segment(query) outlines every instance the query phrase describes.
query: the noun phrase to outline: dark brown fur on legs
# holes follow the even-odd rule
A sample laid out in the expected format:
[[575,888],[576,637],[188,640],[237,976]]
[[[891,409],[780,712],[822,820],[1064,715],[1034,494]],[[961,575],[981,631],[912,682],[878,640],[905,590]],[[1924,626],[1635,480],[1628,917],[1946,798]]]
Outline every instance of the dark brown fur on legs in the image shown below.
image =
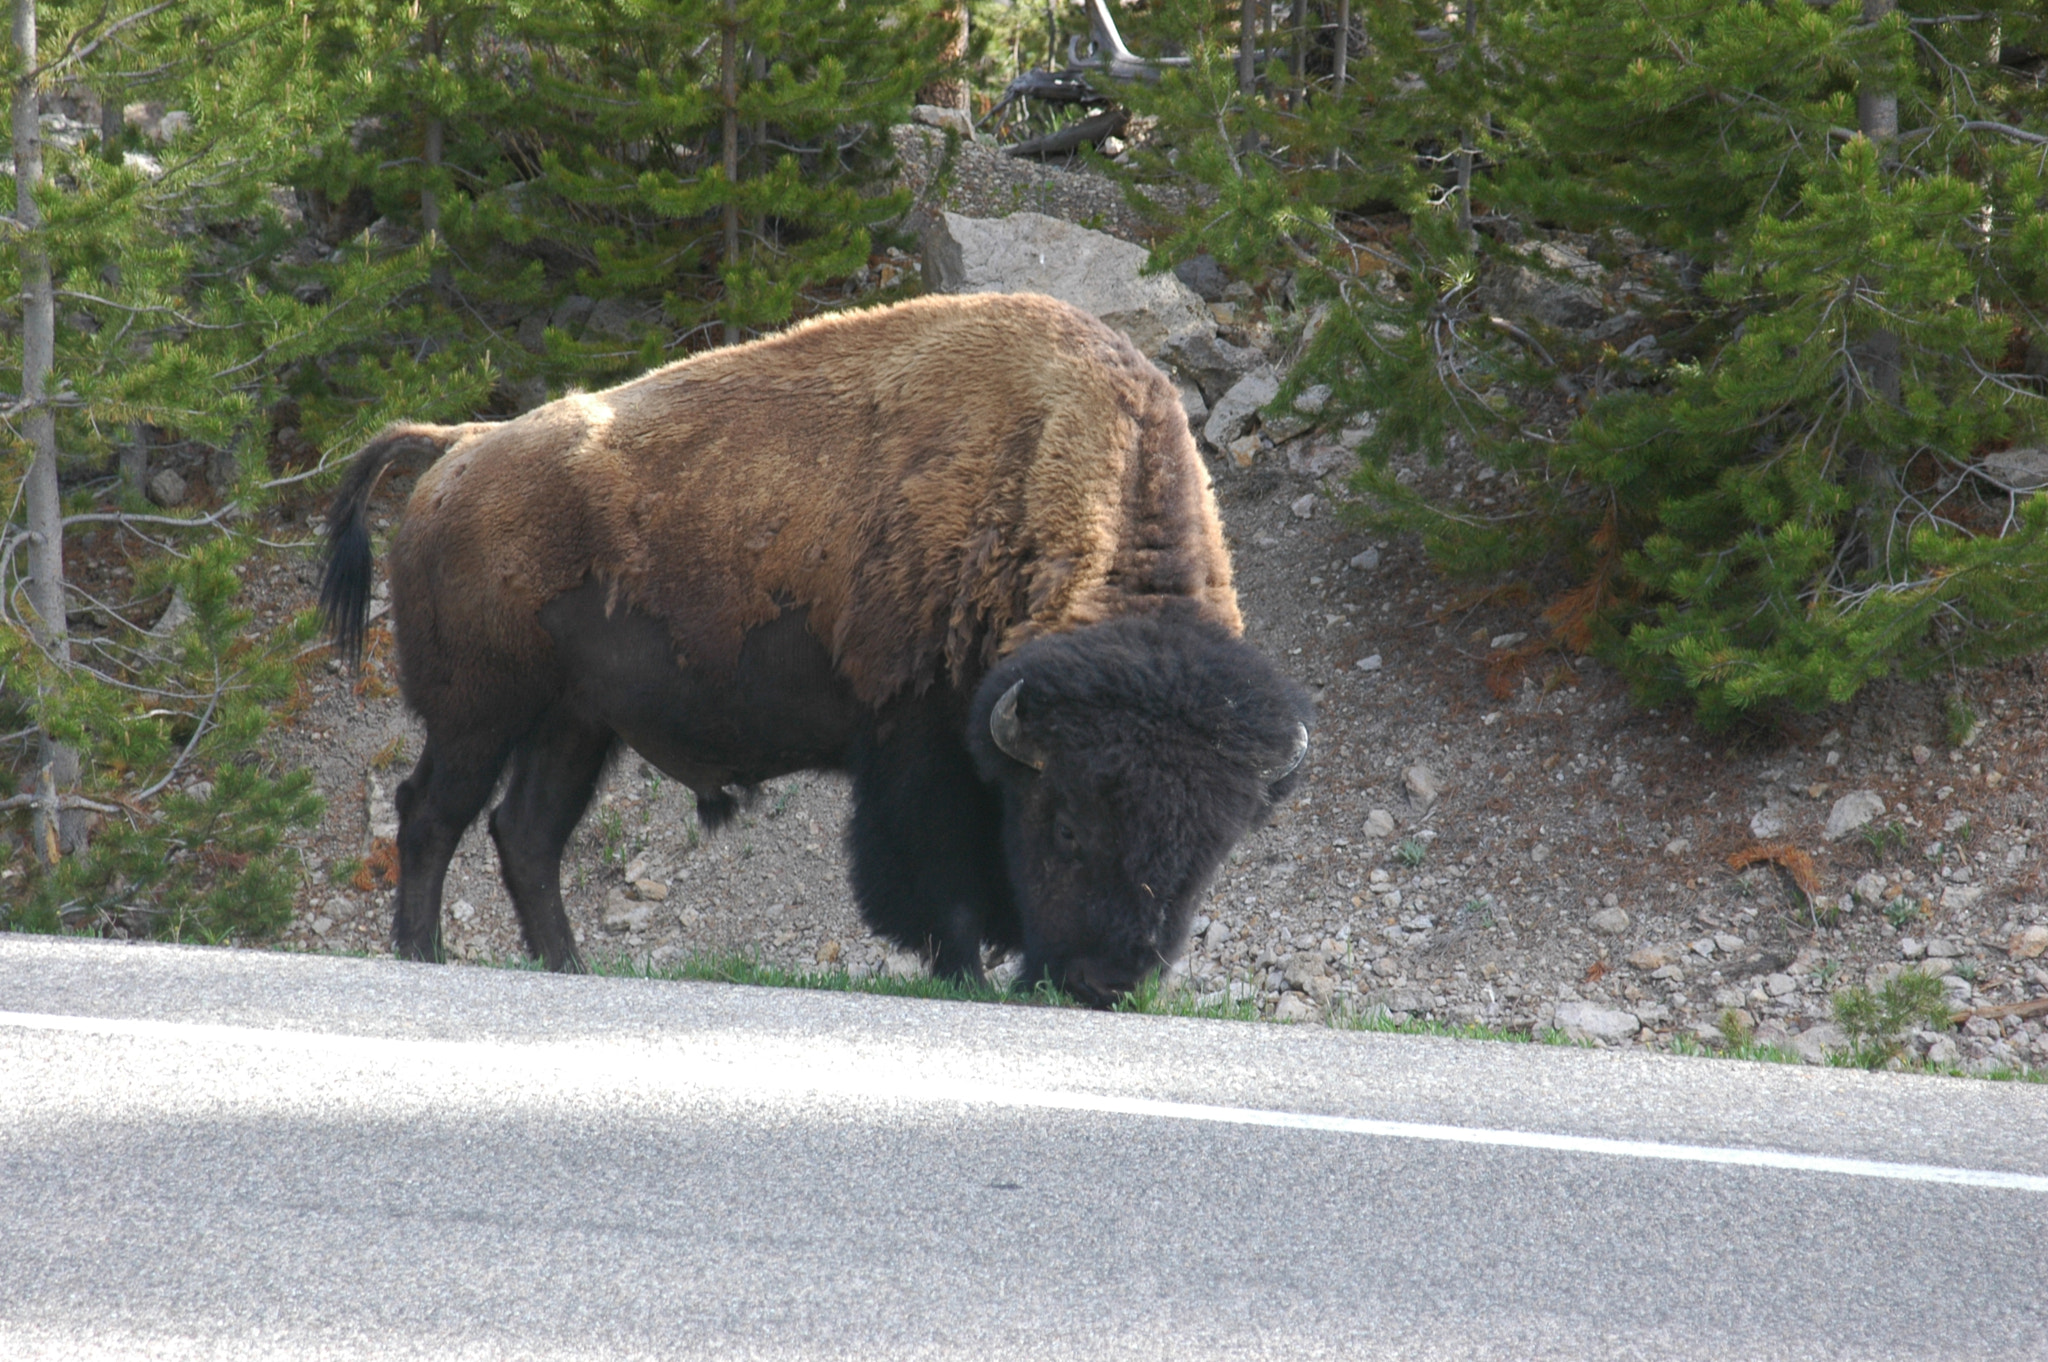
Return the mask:
[[441,898],[446,872],[461,837],[489,798],[503,760],[503,740],[488,734],[471,734],[456,742],[438,741],[431,732],[413,772],[396,790],[394,800],[399,817],[398,847],[400,880],[393,930],[394,952],[402,958],[436,962],[445,958],[441,925]]

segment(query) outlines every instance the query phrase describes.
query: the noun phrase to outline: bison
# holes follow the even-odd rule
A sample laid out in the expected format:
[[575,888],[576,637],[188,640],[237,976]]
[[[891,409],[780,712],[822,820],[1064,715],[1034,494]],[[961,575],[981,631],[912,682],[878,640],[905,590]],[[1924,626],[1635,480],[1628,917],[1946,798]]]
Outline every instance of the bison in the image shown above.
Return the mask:
[[775,336],[673,363],[605,392],[569,396],[502,423],[393,426],[354,457],[330,509],[322,605],[341,653],[359,656],[373,571],[365,506],[385,468],[410,453],[430,456],[389,545],[391,610],[403,698],[426,729],[420,760],[396,793],[400,877],[392,939],[400,956],[439,960],[441,886],[458,840],[511,768],[489,825],[528,951],[557,971],[583,967],[559,891],[560,853],[621,743],[696,793],[699,818],[717,828],[763,780],[804,769],[849,772],[855,805],[848,837],[853,891],[868,925],[952,977],[982,979],[984,948],[1022,952],[1025,982],[1046,981],[1093,1005],[1108,1005],[1183,950],[1192,912],[1226,853],[1298,780],[1311,716],[1306,694],[1245,642],[1216,504],[1174,386],[1122,337],[1085,313],[1043,296],[942,296],[817,319]]

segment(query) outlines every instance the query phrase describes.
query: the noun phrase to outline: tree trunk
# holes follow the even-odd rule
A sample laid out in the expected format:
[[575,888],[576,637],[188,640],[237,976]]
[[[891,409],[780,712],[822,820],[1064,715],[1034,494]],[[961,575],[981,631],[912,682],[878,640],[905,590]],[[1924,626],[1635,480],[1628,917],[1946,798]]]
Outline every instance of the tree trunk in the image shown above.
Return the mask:
[[1247,155],[1256,154],[1260,140],[1250,121],[1256,88],[1256,58],[1258,39],[1257,0],[1240,0],[1240,37],[1237,66],[1238,84],[1246,115],[1246,126],[1241,139],[1241,151]]
[[[968,81],[956,73],[931,83],[918,92],[917,103],[946,108],[956,108],[971,115]],[[968,50],[969,34],[969,7],[963,3],[942,11],[942,20],[955,27],[939,54],[940,60],[949,64],[964,61]]]
[[[1347,0],[1339,0],[1333,66],[1333,94],[1340,99],[1347,84],[1348,70],[1351,2]],[[1342,150],[1341,146],[1332,148],[1330,155],[1330,169],[1334,171],[1340,168]]]
[[[727,195],[723,210],[723,264],[727,270],[736,270],[740,257],[739,210],[735,195],[738,176],[737,34],[738,30],[737,0],[724,0],[723,9],[720,66],[721,98],[723,106],[723,168],[727,184]],[[723,339],[728,346],[741,340],[740,326],[731,316],[731,299],[728,292],[728,315],[724,324]]]
[[[1859,129],[1873,141],[1887,141],[1898,135],[1898,104],[1896,92],[1890,89],[1888,83],[1865,80],[1860,86],[1857,98]],[[1897,0],[1862,0],[1862,16],[1865,26],[1873,26],[1891,15],[1897,9]]]
[[[1457,222],[1469,248],[1476,248],[1476,236],[1472,223],[1471,187],[1475,156],[1473,133],[1468,126],[1460,131],[1461,143],[1457,158]],[[1479,0],[1466,0],[1464,23],[1468,52],[1477,52],[1477,12]]]
[[1339,0],[1334,56],[1334,91],[1341,96],[1347,82],[1348,71],[1351,0]]
[[[1859,446],[1848,451],[1846,472],[1858,503],[1854,518],[1864,541],[1863,563],[1867,571],[1882,566],[1884,537],[1878,524],[1882,506],[1890,500],[1891,477],[1878,450]],[[1902,398],[1902,349],[1899,334],[1888,329],[1877,329],[1852,347],[1849,363],[1858,371],[1850,390],[1864,394],[1863,400],[1897,408]],[[1888,82],[1865,80],[1859,87],[1857,99],[1859,131],[1881,147],[1896,138],[1898,131],[1898,99]],[[1896,0],[1863,0],[1862,15],[1865,25],[1876,25],[1896,10]]]
[[123,91],[110,79],[101,89],[100,138],[102,159],[117,164],[121,163],[123,155],[120,143],[125,126],[123,112]]
[[[11,33],[24,71],[12,93],[12,145],[17,193],[16,216],[23,305],[22,430],[33,453],[25,493],[28,531],[29,599],[34,615],[32,634],[40,648],[60,667],[70,663],[56,434],[53,411],[45,402],[54,365],[54,300],[51,267],[36,194],[43,182],[37,77],[37,14],[35,0],[15,0]],[[74,849],[77,832],[58,811],[57,799],[76,785],[79,767],[77,753],[43,732],[39,744],[37,798],[31,833],[37,854],[52,864],[63,851]]]
[[[439,112],[429,111],[424,128],[423,160],[428,172],[428,184],[422,188],[420,199],[421,229],[434,258],[430,268],[430,283],[436,292],[445,295],[453,285],[450,267],[440,244],[441,207],[435,177],[443,164],[445,128]],[[427,16],[424,34],[425,55],[433,61],[441,57],[443,34],[438,16]]]

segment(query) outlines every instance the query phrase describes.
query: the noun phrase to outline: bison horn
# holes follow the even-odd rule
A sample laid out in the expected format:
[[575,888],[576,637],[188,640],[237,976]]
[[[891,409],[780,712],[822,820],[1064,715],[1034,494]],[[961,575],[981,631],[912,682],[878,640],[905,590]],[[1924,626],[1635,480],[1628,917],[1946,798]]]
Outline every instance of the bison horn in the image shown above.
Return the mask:
[[1023,682],[1019,680],[1003,693],[992,709],[989,721],[990,735],[997,747],[1007,755],[1019,762],[1040,771],[1044,770],[1045,758],[1025,739],[1017,713],[1018,694]]
[[1293,772],[1304,759],[1309,741],[1306,726],[1298,722],[1291,752],[1282,764],[1259,771],[1259,777],[1263,782],[1270,783],[1278,780]]

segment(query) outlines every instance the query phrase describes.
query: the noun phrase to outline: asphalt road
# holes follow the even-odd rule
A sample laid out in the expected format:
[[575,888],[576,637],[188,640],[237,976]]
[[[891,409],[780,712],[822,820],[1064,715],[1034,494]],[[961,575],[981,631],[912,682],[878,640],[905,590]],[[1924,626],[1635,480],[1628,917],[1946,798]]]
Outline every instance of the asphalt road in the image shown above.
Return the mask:
[[1555,1358],[2048,1358],[2048,1090],[2039,1087],[1281,1027],[0,936],[0,1358],[168,1357]]

